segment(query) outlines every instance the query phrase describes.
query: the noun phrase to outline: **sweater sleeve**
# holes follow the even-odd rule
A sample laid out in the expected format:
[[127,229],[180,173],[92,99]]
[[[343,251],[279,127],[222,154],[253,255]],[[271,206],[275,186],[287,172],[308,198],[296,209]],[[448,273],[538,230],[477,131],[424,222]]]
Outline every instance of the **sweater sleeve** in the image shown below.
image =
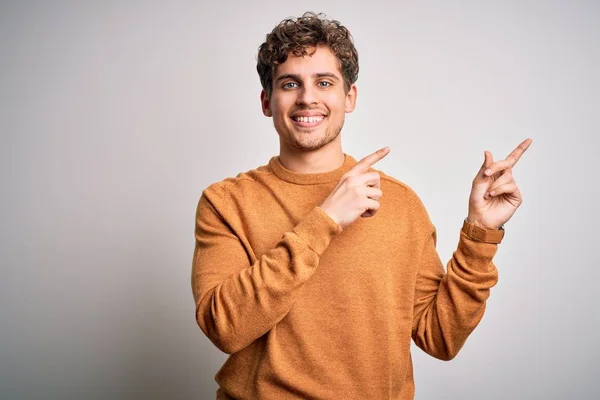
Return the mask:
[[223,192],[206,189],[199,200],[196,214],[195,243],[192,270],[192,287],[196,308],[196,319],[199,326],[211,341],[223,352],[231,354],[244,348],[275,326],[290,310],[298,290],[315,272],[321,256],[334,236],[343,230],[322,209],[316,207],[290,231],[284,233],[275,247],[263,254],[255,263],[251,264],[242,242],[217,209],[223,209]]
[[485,309],[485,303],[490,293],[490,288],[497,284],[498,272],[492,261],[497,249],[497,244],[479,242],[472,239],[461,230],[458,245],[447,265],[446,273],[436,250],[436,229],[428,219],[429,233],[424,241],[416,284],[414,304],[414,314],[412,336],[417,346],[434,357],[444,360],[449,360],[455,357],[464,344],[467,338],[481,320]]

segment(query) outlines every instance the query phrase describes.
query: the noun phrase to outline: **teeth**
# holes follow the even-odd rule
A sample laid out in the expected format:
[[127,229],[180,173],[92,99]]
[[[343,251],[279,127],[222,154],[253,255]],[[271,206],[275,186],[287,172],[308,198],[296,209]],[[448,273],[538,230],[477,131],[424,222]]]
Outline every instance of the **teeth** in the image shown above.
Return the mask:
[[312,116],[310,117],[295,117],[294,119],[299,122],[310,123],[311,123],[323,120],[324,118],[324,116]]

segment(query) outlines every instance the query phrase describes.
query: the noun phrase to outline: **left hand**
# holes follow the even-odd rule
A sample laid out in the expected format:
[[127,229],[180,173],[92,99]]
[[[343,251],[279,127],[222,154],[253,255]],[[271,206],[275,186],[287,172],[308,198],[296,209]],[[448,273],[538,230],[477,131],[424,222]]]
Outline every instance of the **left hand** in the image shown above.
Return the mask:
[[469,200],[469,209],[467,221],[484,229],[497,230],[510,219],[516,210],[522,203],[522,196],[512,176],[512,169],[519,159],[532,143],[532,139],[526,139],[503,160],[494,162],[492,154],[486,151],[484,163],[474,179]]

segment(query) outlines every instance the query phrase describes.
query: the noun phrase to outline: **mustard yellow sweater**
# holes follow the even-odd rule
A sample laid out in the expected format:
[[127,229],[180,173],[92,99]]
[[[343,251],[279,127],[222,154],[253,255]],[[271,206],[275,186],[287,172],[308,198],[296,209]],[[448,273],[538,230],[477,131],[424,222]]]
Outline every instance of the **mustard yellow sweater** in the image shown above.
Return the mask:
[[415,395],[410,349],[411,339],[428,354],[444,360],[453,359],[482,317],[490,289],[497,281],[497,270],[492,261],[498,244],[475,241],[461,229],[457,249],[448,263],[446,272],[436,250],[436,231],[419,197],[406,185],[380,172],[383,195],[378,212],[372,218],[360,218],[343,230],[319,207],[345,173],[357,163],[355,159],[345,153],[345,162],[340,168],[326,173],[300,174],[285,169],[275,156],[266,165],[211,185],[203,191],[197,209],[192,279],[197,321],[201,329],[220,350],[230,355],[215,377],[219,387],[217,399],[412,399]]

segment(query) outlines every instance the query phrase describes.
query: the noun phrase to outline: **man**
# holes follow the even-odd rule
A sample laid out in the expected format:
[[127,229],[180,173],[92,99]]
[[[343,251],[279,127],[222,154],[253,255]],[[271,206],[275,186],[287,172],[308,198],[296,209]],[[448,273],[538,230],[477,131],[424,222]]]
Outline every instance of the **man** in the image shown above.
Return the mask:
[[336,21],[329,21],[309,12],[299,18],[283,21],[269,34],[259,50],[257,67],[263,88],[261,95],[263,114],[272,118],[280,141],[280,154],[265,165],[211,185],[202,192],[196,215],[196,244],[193,261],[192,284],[198,325],[211,341],[230,356],[216,375],[218,399],[410,399],[415,396],[410,347],[411,337],[426,353],[443,360],[453,359],[482,317],[490,288],[497,282],[497,271],[492,259],[504,232],[502,227],[523,200],[512,176],[512,168],[532,141],[526,139],[505,160],[494,162],[489,151],[473,182],[467,219],[463,222],[458,247],[445,271],[436,250],[436,230],[418,196],[405,184],[371,167],[390,152],[386,147],[358,161],[341,150],[341,132],[346,113],[354,111],[357,93],[358,57],[348,30]]

